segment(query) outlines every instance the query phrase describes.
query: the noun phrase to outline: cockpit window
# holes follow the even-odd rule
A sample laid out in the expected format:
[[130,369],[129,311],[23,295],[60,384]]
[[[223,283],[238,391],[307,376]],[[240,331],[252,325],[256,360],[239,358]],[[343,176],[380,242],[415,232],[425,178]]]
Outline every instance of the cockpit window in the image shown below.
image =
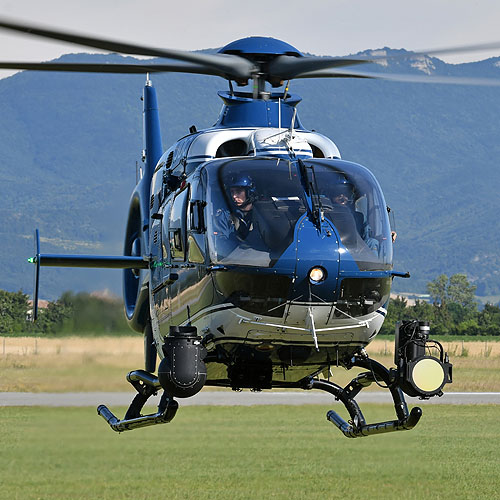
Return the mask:
[[386,205],[380,188],[375,178],[366,168],[353,163],[341,161],[334,161],[327,163],[320,160],[313,163],[305,161],[308,177],[313,187],[312,196],[317,208],[322,210],[326,219],[333,224],[342,242],[356,262],[361,270],[388,269],[392,264],[392,245]]
[[301,196],[301,186],[296,167],[286,160],[261,158],[234,160],[219,163],[220,167],[210,175],[208,201],[209,217],[207,222],[212,262],[267,267],[272,266],[283,252],[292,242],[296,222],[306,211]]
[[[307,215],[307,202],[301,177],[296,162],[280,159],[252,158],[235,160],[219,161],[210,170],[207,198],[208,217],[207,224],[211,262],[267,267],[272,266],[292,243],[298,220]],[[352,163],[334,160],[305,160],[306,173],[313,188],[310,193],[315,209],[320,209],[324,216],[324,222],[338,234],[341,246],[346,248],[362,270],[386,269],[392,262],[392,247],[385,204],[377,182],[367,169]]]

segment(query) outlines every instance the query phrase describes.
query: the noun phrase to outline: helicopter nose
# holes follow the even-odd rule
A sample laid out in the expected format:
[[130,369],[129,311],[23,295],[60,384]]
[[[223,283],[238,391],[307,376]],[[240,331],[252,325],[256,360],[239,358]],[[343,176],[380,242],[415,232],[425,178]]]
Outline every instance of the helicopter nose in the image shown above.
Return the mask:
[[335,296],[338,282],[340,258],[339,249],[339,241],[335,233],[329,226],[320,232],[312,222],[305,218],[300,224],[297,234],[296,247],[296,265],[295,270],[294,297],[303,296],[302,300],[311,301],[314,295],[322,300],[331,302]]

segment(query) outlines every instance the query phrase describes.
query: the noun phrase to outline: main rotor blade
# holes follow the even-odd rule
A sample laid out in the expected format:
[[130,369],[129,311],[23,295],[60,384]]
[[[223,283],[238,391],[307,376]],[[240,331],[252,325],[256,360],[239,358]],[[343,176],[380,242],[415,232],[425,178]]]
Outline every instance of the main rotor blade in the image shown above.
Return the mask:
[[[360,58],[362,57],[365,62],[395,61],[402,60],[414,59],[429,56],[452,54],[459,54],[471,52],[496,50],[500,48],[500,42],[491,42],[489,43],[479,44],[444,48],[438,49],[420,50],[416,52],[412,51],[404,51],[404,53],[385,55],[376,55],[376,53],[384,49],[369,50],[364,53],[360,54]],[[374,55],[367,55],[371,51]]]
[[445,48],[414,52],[407,52],[403,54],[385,55],[362,55],[358,58],[320,57],[306,57],[280,56],[269,63],[268,70],[272,76],[287,79],[306,77],[301,75],[312,72],[334,68],[357,65],[367,63],[378,62],[382,60],[386,60],[393,61],[405,59],[413,59],[426,56],[493,50],[500,48],[500,42],[492,42],[488,43]]
[[292,79],[298,75],[303,73],[330,68],[336,68],[346,66],[350,66],[372,62],[371,59],[362,59],[330,57],[318,57],[314,56],[298,57],[282,55],[269,63],[268,68],[269,73],[274,77],[278,77],[285,80]]
[[0,18],[0,29],[4,29],[71,43],[113,52],[147,56],[155,56],[198,64],[208,68],[217,69],[222,73],[237,79],[246,79],[250,77],[255,69],[254,65],[249,61],[236,55],[226,54],[201,54],[178,50],[157,48],[81,35],[19,23],[5,19]]
[[165,64],[124,64],[104,63],[100,64],[96,63],[49,63],[13,62],[0,62],[0,69],[11,69],[60,72],[106,73],[133,74],[140,74],[164,72],[169,72],[190,73],[212,75],[226,77],[221,71],[203,66],[179,63]]
[[471,52],[484,51],[488,51],[493,50],[500,49],[500,42],[492,42],[488,43],[450,47],[438,49],[421,50],[417,52],[412,52],[412,57],[416,57],[428,55],[430,56],[433,55],[458,54]]
[[442,84],[481,86],[500,86],[500,79],[465,77],[443,76],[430,75],[392,74],[369,72],[355,72],[340,70],[319,70],[300,74],[294,78],[360,78],[375,79],[398,82],[411,83]]

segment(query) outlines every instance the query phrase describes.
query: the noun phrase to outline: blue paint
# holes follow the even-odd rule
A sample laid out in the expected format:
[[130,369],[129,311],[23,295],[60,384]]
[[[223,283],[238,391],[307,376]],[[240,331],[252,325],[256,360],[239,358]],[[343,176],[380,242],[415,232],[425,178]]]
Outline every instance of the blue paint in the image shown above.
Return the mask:
[[286,55],[302,57],[304,56],[299,50],[287,43],[277,39],[270,37],[253,36],[234,41],[221,48],[218,52],[223,54],[252,55],[256,54],[273,55]]
[[[155,88],[148,81],[144,87],[143,102],[143,143],[145,152],[144,173],[142,178],[135,190],[139,195],[141,207],[141,216],[146,233],[149,228],[149,206],[151,183],[156,164],[161,157],[163,151],[160,128],[159,111]],[[148,231],[145,236],[145,242],[149,241]]]
[[[249,93],[238,93],[232,94],[227,91],[219,91],[218,94],[224,103],[218,119],[213,128],[252,127],[278,127],[280,123],[279,117],[281,105],[281,128],[290,128],[295,110],[297,105],[301,100],[300,96],[293,94],[288,96],[287,99],[283,99],[283,93],[271,93],[269,100],[253,99]],[[304,130],[297,114],[294,123],[294,128]]]
[[[124,251],[125,256],[139,257],[149,252],[149,228],[150,216],[149,207],[152,179],[156,165],[162,154],[162,144],[160,128],[159,112],[156,93],[149,80],[144,87],[143,102],[143,146],[145,153],[144,171],[142,177],[131,195],[128,222],[125,236]],[[123,292],[126,315],[133,329],[140,331],[144,326],[141,322],[137,322],[137,306],[144,273],[134,273],[129,268],[123,271]]]
[[150,184],[155,167],[163,152],[159,116],[159,111],[155,89],[152,85],[148,84],[144,87],[143,104],[143,123],[144,131],[143,144],[146,152],[145,169],[145,176]]
[[[295,240],[297,245],[296,264],[296,280],[293,292],[293,299],[300,297],[300,301],[306,301],[317,302],[321,300],[331,302],[336,299],[338,291],[338,279],[340,261],[339,256],[339,239],[332,225],[325,220],[322,224],[322,231],[318,230],[317,226],[306,216],[297,222]],[[309,272],[312,268],[320,266],[326,270],[327,276],[323,282],[314,285],[310,283]]]

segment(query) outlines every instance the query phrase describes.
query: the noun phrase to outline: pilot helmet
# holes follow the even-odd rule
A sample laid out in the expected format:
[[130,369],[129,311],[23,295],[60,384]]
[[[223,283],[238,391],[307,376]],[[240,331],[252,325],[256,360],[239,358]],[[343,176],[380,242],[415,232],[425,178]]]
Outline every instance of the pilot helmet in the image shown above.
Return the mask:
[[252,203],[256,200],[257,194],[256,190],[255,185],[252,178],[245,174],[240,174],[234,176],[231,180],[230,184],[230,188],[237,187],[245,189],[247,200],[245,204]]

